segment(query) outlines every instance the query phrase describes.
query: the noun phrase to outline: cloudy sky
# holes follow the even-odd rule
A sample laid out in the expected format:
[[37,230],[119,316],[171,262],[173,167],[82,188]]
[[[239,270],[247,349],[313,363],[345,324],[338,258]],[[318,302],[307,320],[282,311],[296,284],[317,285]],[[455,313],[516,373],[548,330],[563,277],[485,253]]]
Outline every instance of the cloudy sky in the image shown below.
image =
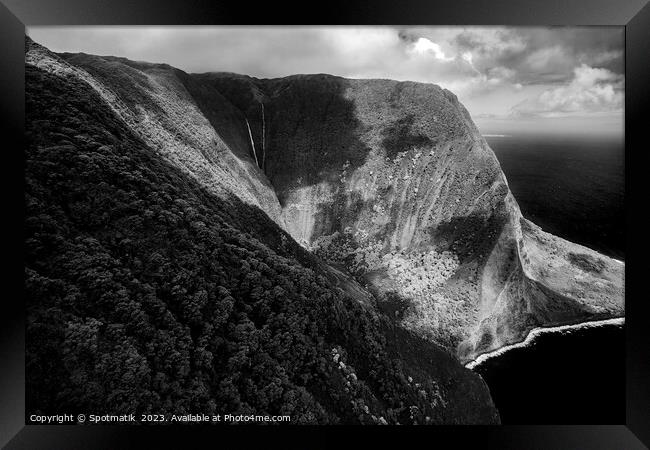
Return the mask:
[[242,73],[261,78],[279,77],[299,73],[327,73],[354,78],[385,78],[434,83],[453,91],[468,109],[483,133],[514,133],[531,131],[556,133],[621,134],[623,125],[624,81],[624,35],[621,27],[407,27],[177,27],[32,27],[27,31],[31,38],[54,51],[83,52],[101,55],[112,55],[150,62],[164,62],[189,72],[225,71]]

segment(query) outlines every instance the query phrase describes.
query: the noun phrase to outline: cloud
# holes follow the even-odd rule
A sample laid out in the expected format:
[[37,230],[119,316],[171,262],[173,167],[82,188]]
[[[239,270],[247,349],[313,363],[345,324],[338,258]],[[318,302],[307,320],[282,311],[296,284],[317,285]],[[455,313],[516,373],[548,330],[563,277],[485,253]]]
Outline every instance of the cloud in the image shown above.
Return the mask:
[[327,73],[352,78],[385,78],[433,83],[453,91],[473,114],[499,114],[507,116],[511,109],[519,114],[576,114],[580,107],[596,110],[615,110],[622,97],[622,90],[614,79],[598,79],[587,86],[579,85],[587,75],[582,66],[623,77],[623,28],[601,27],[448,27],[240,26],[112,27],[29,27],[28,32],[32,38],[53,50],[123,56],[130,59],[166,63],[191,73],[218,71],[242,73],[261,78],[273,78],[299,73]]
[[570,81],[573,76],[573,68],[582,63],[592,66],[602,66],[616,73],[623,73],[623,28],[564,27],[472,27],[459,30],[451,37],[450,44],[461,51],[468,50],[473,52],[475,66],[482,71],[497,66],[506,67],[514,72],[511,81],[523,84],[561,83]]
[[455,59],[454,56],[447,56],[442,50],[440,45],[426,38],[421,37],[415,42],[409,50],[417,54],[422,54],[428,52],[434,55],[435,58],[444,61],[451,61]]
[[526,100],[512,107],[511,116],[516,117],[556,117],[561,115],[607,113],[621,113],[623,105],[623,81],[622,76],[602,68],[594,68],[583,64],[574,69],[574,77],[570,84],[546,90],[534,98]]

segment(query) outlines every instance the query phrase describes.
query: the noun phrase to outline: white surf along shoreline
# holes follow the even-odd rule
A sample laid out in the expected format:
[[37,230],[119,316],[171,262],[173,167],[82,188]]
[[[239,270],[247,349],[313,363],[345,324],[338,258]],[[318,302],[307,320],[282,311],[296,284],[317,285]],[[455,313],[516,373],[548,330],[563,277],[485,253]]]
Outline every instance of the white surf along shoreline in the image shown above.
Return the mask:
[[609,319],[583,322],[575,324],[556,326],[535,328],[531,330],[523,341],[502,347],[491,352],[481,354],[475,359],[465,364],[465,367],[472,370],[477,366],[488,360],[499,356],[511,350],[518,348],[524,348],[529,346],[535,341],[537,337],[544,334],[561,332],[580,329],[593,328],[612,325],[624,325],[625,321],[623,317]]

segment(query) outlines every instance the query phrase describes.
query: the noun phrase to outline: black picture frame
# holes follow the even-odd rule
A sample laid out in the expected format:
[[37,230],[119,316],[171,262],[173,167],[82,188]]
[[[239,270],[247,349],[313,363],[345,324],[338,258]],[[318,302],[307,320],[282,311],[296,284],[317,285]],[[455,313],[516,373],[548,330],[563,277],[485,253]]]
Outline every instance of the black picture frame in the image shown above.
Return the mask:
[[[644,206],[643,193],[632,188],[632,182],[643,182],[644,131],[650,96],[650,65],[647,59],[650,40],[650,6],[647,0],[580,0],[546,1],[527,0],[381,1],[330,1],[317,4],[308,3],[268,2],[256,6],[247,2],[195,0],[187,1],[157,0],[0,0],[0,98],[5,216],[4,249],[8,268],[4,271],[0,336],[0,444],[8,449],[73,448],[151,448],[155,447],[194,448],[196,438],[209,445],[243,448],[276,446],[305,448],[345,446],[352,434],[360,434],[367,446],[377,443],[405,445],[405,438],[418,438],[420,445],[448,447],[444,444],[521,449],[642,449],[650,445],[650,353],[646,296],[641,289],[644,247],[640,246],[642,219],[633,214]],[[626,166],[626,423],[603,426],[518,426],[366,428],[336,427],[239,427],[71,426],[24,425],[24,412],[24,324],[22,238],[23,182],[24,73],[24,45],[25,25],[77,25],[274,24],[424,25],[609,25],[625,27],[626,68],[625,122]],[[239,439],[235,444],[225,444],[231,438]],[[641,197],[638,203],[633,199],[637,192]]]

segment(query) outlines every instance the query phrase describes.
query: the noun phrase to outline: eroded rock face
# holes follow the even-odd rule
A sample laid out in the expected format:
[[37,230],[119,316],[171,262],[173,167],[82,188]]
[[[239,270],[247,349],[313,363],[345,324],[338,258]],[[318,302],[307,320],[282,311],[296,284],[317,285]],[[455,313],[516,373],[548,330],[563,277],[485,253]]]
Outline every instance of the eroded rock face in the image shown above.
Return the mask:
[[533,327],[624,315],[624,266],[619,262],[546,233],[523,219],[495,156],[478,131],[469,114],[453,94],[435,85],[387,80],[350,80],[328,75],[302,75],[266,80],[226,73],[189,75],[167,66],[85,55],[44,56],[36,45],[26,56],[35,64],[73,73],[89,82],[151,146],[214,192],[232,192],[247,203],[260,207],[299,243],[344,273],[349,273],[375,296],[377,309],[390,315],[399,325],[445,347],[464,362],[504,345],[522,340]]
[[[256,80],[244,76],[204,75],[221,91],[229,93],[247,111],[255,111],[255,101],[266,103],[266,173],[277,192],[287,229],[297,241],[331,263],[345,268],[373,290],[382,310],[387,310],[405,327],[443,345],[464,360],[520,340],[534,327],[624,315],[623,264],[548,234],[523,219],[494,154],[476,128],[468,113],[453,94],[434,85],[386,80],[350,80],[324,75],[298,76],[275,80]],[[599,271],[586,270],[585,257],[567,257],[571,254],[590,255]],[[258,96],[241,94],[263,92]]]
[[[465,361],[483,353],[523,339],[533,327],[624,315],[623,265],[609,258],[545,233],[523,218],[495,156],[471,120],[470,115],[453,94],[434,85],[386,80],[349,80],[325,75],[297,76],[276,80],[257,80],[242,76],[221,74],[203,76],[249,111],[256,111],[255,102],[264,102],[266,114],[266,173],[278,194],[287,231],[300,243],[331,263],[345,268],[367,284],[383,308],[387,308],[403,326],[447,347]],[[592,257],[601,271],[586,271],[580,257],[567,258],[571,253]]]

